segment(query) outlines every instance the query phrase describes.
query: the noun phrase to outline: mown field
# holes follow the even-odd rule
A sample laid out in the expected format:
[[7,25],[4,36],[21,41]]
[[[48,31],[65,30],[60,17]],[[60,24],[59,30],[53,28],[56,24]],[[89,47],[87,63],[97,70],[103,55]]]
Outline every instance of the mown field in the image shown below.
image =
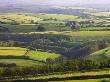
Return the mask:
[[[44,64],[44,62],[45,62],[47,58],[52,58],[52,59],[60,57],[62,55],[59,54],[46,52],[36,51],[30,51],[26,54],[24,54],[28,51],[27,50],[26,48],[14,47],[0,47],[0,56],[3,57],[5,56],[5,58],[1,58],[0,61],[0,63],[11,64],[9,63],[14,63],[18,66],[31,66],[40,64]],[[19,59],[15,58],[16,59],[12,58],[13,59],[7,57],[11,57],[9,56],[14,57],[12,56],[16,57],[23,56],[27,56],[30,58],[28,59],[23,59],[17,58]]]

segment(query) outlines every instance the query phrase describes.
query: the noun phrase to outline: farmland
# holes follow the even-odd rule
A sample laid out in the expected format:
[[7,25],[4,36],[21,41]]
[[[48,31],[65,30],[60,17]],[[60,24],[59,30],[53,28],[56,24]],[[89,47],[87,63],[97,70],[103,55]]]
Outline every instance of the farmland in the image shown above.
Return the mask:
[[[52,59],[57,58],[62,55],[58,54],[45,52],[35,51],[28,51],[30,52],[25,55],[29,57],[29,59],[20,59],[19,56],[24,56],[27,50],[26,48],[14,47],[0,47],[0,57],[4,57],[6,58],[1,58],[0,61],[0,63],[10,64],[11,63],[15,63],[19,66],[28,66],[35,65],[44,64],[43,61],[45,62],[47,58],[54,58]],[[12,57],[17,57],[15,59],[13,58]],[[11,55],[11,58],[8,57],[10,57]],[[40,62],[41,61],[43,62]]]
[[3,22],[7,23],[6,22],[8,23],[9,21],[10,23],[12,22],[16,22],[22,24],[28,24],[36,22],[39,22],[47,19],[48,20],[55,20],[55,19],[60,21],[69,19],[72,20],[77,18],[77,16],[71,15],[66,15],[60,14],[59,16],[56,14],[35,14],[29,13],[31,14],[27,13],[28,14],[24,13],[14,13],[16,14],[12,13],[0,13],[0,21]]
[[[96,31],[109,30],[109,23],[110,21],[105,19],[99,19],[101,20],[94,18],[95,19],[84,18],[80,18],[77,16],[73,15],[69,15],[59,14],[60,15],[54,14],[50,14],[42,13],[38,14],[28,13],[0,13],[0,28],[6,28],[10,31],[8,32],[15,33],[23,33],[36,32],[36,30],[39,24],[40,25],[41,25],[45,27],[46,31],[71,31],[71,27],[67,25],[68,21],[76,20],[74,21],[81,23],[81,30],[88,30],[86,31],[92,30],[90,31],[94,30]],[[94,23],[89,23],[91,21]]]
[[[106,12],[103,8],[102,10],[92,7],[83,6],[79,6],[73,7],[72,5],[60,6],[58,6],[64,3],[60,3],[59,5],[55,5],[52,4],[51,6],[38,3],[40,5],[30,4],[30,6],[28,0],[27,0],[28,4],[24,5],[26,3],[18,4],[25,0],[22,0],[21,2],[10,4],[10,2],[4,5],[0,5],[0,81],[13,81],[34,82],[38,81],[55,82],[57,81],[60,82],[109,82],[110,80],[110,12],[108,8],[106,8]],[[60,1],[56,0],[55,4]]]
[[[24,79],[24,80],[23,79],[22,77],[22,80],[21,79],[20,77],[16,78],[20,80],[18,81],[34,81],[35,82],[36,81],[40,81],[53,82],[57,81],[58,82],[93,82],[93,81],[95,82],[108,81],[106,82],[110,81],[110,79],[106,77],[104,78],[99,77],[102,75],[103,77],[105,74],[105,77],[108,73],[109,75],[109,70],[105,70],[101,71],[95,71],[82,73],[78,72],[74,73],[60,74],[50,75],[45,76],[31,77],[27,77],[27,80]],[[88,79],[84,79],[84,77],[88,77]],[[79,76],[80,78],[80,80],[77,79]],[[95,75],[95,77],[97,78],[93,79]],[[65,80],[68,79],[69,78],[69,80]],[[76,78],[74,77],[78,77]],[[16,80],[15,78],[14,80]]]

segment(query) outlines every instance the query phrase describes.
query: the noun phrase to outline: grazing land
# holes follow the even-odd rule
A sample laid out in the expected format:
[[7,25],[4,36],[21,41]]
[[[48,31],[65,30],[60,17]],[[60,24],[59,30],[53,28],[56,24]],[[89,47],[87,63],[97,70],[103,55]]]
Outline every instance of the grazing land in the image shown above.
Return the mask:
[[[52,58],[53,59],[57,58],[61,56],[60,54],[50,53],[48,52],[34,51],[33,50],[28,52],[27,51],[29,49],[17,47],[0,47],[0,55],[1,59],[0,57],[0,63],[2,63],[9,64],[14,63],[18,66],[30,66],[42,64],[46,64],[43,62],[45,62],[47,58]],[[25,56],[29,57],[30,58],[25,59]],[[23,57],[24,55],[24,58],[21,57]],[[27,52],[27,54],[25,53]]]
[[[100,4],[100,5],[93,3],[91,4],[85,3],[90,1],[88,1],[81,3],[83,5],[76,4],[80,0],[73,1],[63,0],[48,0],[44,1],[40,0],[1,0],[0,3],[0,82],[7,82],[11,81],[18,82],[57,82],[55,81],[62,82],[110,82],[110,9],[109,5],[105,4]],[[105,2],[107,1],[102,1]]]

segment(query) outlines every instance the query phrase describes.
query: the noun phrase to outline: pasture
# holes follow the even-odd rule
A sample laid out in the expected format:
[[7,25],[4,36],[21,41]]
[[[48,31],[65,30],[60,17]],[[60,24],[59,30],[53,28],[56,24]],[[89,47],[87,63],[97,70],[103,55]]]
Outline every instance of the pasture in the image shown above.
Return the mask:
[[[72,73],[62,74],[57,73],[59,74],[50,75],[52,74],[48,75],[39,76],[31,77],[27,77],[26,79],[24,78],[19,77],[15,79],[12,80],[17,81],[17,80],[22,81],[33,81],[34,82],[39,81],[43,82],[41,81],[50,82],[57,82],[55,81],[60,82],[109,82],[110,81],[110,77],[109,79],[107,75],[109,75],[110,74],[110,70],[108,69],[106,70],[99,71],[101,70],[97,71],[85,72],[86,73],[76,72],[73,73],[71,72]],[[9,78],[8,79],[9,81],[13,81]],[[78,79],[79,77],[80,79],[81,80]]]
[[99,60],[110,59],[110,47],[103,49],[95,52],[89,55],[88,58],[89,59],[94,59]]
[[[17,66],[31,66],[36,65],[43,64],[43,62],[45,62],[47,58],[51,58],[54,59],[59,57],[62,55],[59,54],[46,52],[36,51],[30,51],[26,54],[24,54],[28,51],[27,50],[26,48],[14,47],[0,47],[0,56],[5,56],[6,57],[4,58],[2,59],[1,57],[0,62],[1,63],[9,64],[12,63],[16,63]],[[19,57],[20,56],[27,56],[30,58],[28,59],[22,59],[18,58],[18,60],[17,57]],[[11,59],[5,58],[8,57],[10,57],[8,56],[14,57],[12,56],[16,57],[15,59],[13,58],[12,59],[10,58]]]
[[35,22],[39,22],[45,19],[52,20],[56,19],[56,21],[68,20],[72,20],[77,18],[77,16],[72,15],[68,15],[58,14],[60,15],[54,14],[47,14],[43,13],[39,14],[33,14],[29,13],[31,14],[27,13],[0,13],[0,21],[3,22],[7,23],[16,22],[22,24],[29,24]]
[[88,19],[80,18],[74,15],[70,15],[58,14],[60,15],[56,14],[51,14],[41,13],[37,14],[31,13],[0,13],[0,26],[3,27],[8,28],[10,33],[23,33],[36,32],[37,26],[40,25],[44,26],[46,29],[46,31],[70,31],[72,30],[70,26],[66,26],[67,21],[85,22],[90,21],[94,21],[94,25],[93,23],[91,27],[91,24],[86,24],[90,26],[87,26],[87,28],[81,28],[81,30],[86,30],[84,31],[89,30],[87,31],[92,30],[97,30],[95,31],[99,30],[97,31],[109,30],[109,28],[107,28],[110,24],[109,25],[110,21],[109,20],[101,19],[100,20],[98,19],[92,18],[94,19]]

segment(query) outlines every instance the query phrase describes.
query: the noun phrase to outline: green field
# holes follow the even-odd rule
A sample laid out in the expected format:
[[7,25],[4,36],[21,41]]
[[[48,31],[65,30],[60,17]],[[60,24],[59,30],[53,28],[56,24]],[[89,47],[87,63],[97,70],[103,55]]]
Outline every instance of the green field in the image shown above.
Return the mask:
[[93,15],[98,16],[102,16],[109,17],[110,16],[110,12],[96,12],[98,13],[93,13]]
[[61,20],[68,20],[68,19],[72,20],[77,18],[77,16],[72,15],[68,15],[58,14],[60,15],[56,14],[39,14],[36,16],[43,18],[41,19],[47,18],[51,18]]
[[15,22],[22,23],[30,23],[31,21],[32,20],[36,22],[42,20],[40,18],[32,16],[27,16],[23,14],[11,13],[0,13],[0,21],[5,22],[10,22],[8,23],[12,22],[17,21]]
[[28,56],[32,59],[39,60],[40,61],[44,61],[48,58],[53,58],[51,59],[57,58],[61,56],[60,54],[52,53],[45,52],[35,51],[37,52],[33,51],[30,51],[28,54]]
[[90,37],[88,36],[92,37],[99,36],[103,37],[104,36],[109,36],[110,35],[110,31],[79,31],[77,32],[70,32],[64,34],[66,35],[75,36],[86,37]]
[[66,20],[70,20],[77,19],[77,16],[72,15],[68,15],[58,14],[60,15],[54,14],[41,14],[43,13],[39,14],[25,13],[0,13],[0,26],[4,27],[9,29],[9,32],[14,33],[24,33],[35,32],[37,28],[37,27],[39,24],[44,26],[45,27],[47,31],[54,31],[52,30],[56,31],[71,30],[71,29],[70,27],[66,27],[65,24],[64,20],[65,21]]
[[7,28],[8,28],[11,33],[26,33],[27,31],[27,33],[31,32],[35,32],[37,28],[37,26],[35,25],[30,24],[26,25],[28,24],[24,25],[11,25],[7,24],[3,24],[0,26]]
[[[100,30],[102,31],[107,29],[108,30],[110,29],[106,27],[109,27],[110,23],[109,25],[110,21],[109,20],[101,19],[100,20],[95,18],[91,19],[78,18],[77,16],[72,15],[56,14],[51,14],[41,13],[37,14],[29,13],[0,13],[0,26],[4,27],[9,29],[9,32],[14,33],[23,33],[36,32],[37,27],[39,24],[44,26],[46,29],[46,31],[70,31],[72,30],[70,26],[65,26],[68,20],[69,21],[74,21],[74,20],[78,22],[82,22],[86,21],[84,22],[90,21],[94,21],[94,22],[93,26],[87,26],[86,28],[82,28],[80,29],[85,31],[88,30]],[[103,28],[101,25],[100,27],[100,22],[103,26]],[[94,26],[95,24],[96,26]],[[99,26],[97,26],[98,24]]]
[[0,63],[6,64],[10,64],[14,63],[18,66],[32,66],[39,65],[43,65],[44,63],[37,61],[30,60],[20,59],[0,59]]
[[[64,0],[63,4],[62,1],[54,0],[56,5],[58,3],[56,6],[52,4],[49,8],[49,6],[52,2],[49,0],[45,0],[50,3],[44,6],[44,2],[41,6],[40,0],[38,0],[38,5],[33,4],[29,5],[32,1],[27,0],[27,3],[20,4],[25,0],[21,0],[21,2],[17,2],[17,0],[13,0],[12,3],[7,4],[0,5],[0,61],[0,82],[3,80],[3,82],[10,81],[16,82],[20,81],[25,82],[110,82],[110,10],[105,8],[104,5],[102,7],[95,4],[94,4],[92,8],[92,3],[91,5],[87,5],[87,3],[81,7],[73,7],[71,1],[65,6],[62,5],[66,3],[65,2],[70,0]],[[4,9],[5,5],[6,5],[8,9]],[[87,8],[86,5],[91,6],[90,8]],[[96,9],[95,5],[98,7]],[[8,12],[11,10],[13,12]],[[68,5],[71,4],[70,6]]]
[[[23,34],[27,37],[26,38],[32,37],[30,36],[28,37],[27,35],[31,35],[35,34],[35,35],[39,34],[38,38],[33,38],[33,43],[31,46],[32,48],[36,48],[35,50],[30,50],[26,48],[16,47],[0,47],[0,63],[3,64],[15,64],[18,66],[26,66],[24,67],[30,66],[34,66],[47,64],[49,62],[51,62],[46,59],[53,59],[53,60],[62,57],[66,58],[65,56],[69,57],[77,55],[73,52],[75,52],[75,50],[81,52],[84,48],[84,50],[88,50],[91,48],[93,48],[91,44],[88,43],[87,46],[83,45],[83,43],[89,42],[99,42],[104,40],[108,40],[110,36],[110,33],[109,28],[105,27],[108,25],[108,27],[110,22],[109,20],[101,19],[100,20],[95,18],[88,19],[81,18],[73,15],[53,14],[48,14],[42,13],[38,14],[26,13],[0,13],[0,30],[2,35],[4,32],[2,33],[2,27],[5,28],[7,28],[9,30],[7,34],[8,36],[8,33],[13,35],[11,36]],[[77,77],[90,76],[94,77],[97,76],[110,74],[110,70],[103,70],[105,71],[101,71],[83,72],[70,72],[69,74],[65,74],[65,72],[62,73],[64,74],[58,73],[59,74],[52,72],[52,75],[45,75],[43,72],[44,76],[34,77],[30,75],[31,77],[26,76],[28,77],[26,79],[28,80],[44,80],[53,79],[57,78],[62,80],[58,80],[58,82],[100,82],[105,80],[106,81],[110,81],[110,78],[105,78],[107,77],[102,78],[98,78],[94,79],[93,78],[87,79],[81,79],[83,80],[75,79],[69,79],[67,78]],[[81,54],[90,55],[84,58],[98,60],[110,59],[110,46],[108,45],[106,46],[108,47],[101,50],[95,52],[94,50],[91,49],[91,52],[94,51],[94,53],[90,54],[83,53],[83,52],[78,55],[79,57]],[[72,31],[72,27],[65,24],[68,24],[68,21],[74,20],[79,23],[80,22],[85,22],[92,21],[95,23],[93,24],[89,24],[91,25],[90,28],[88,23],[86,28],[86,26],[84,23],[85,27],[84,28],[80,28],[80,30],[76,31]],[[92,15],[97,16],[102,16],[106,17],[110,16],[110,14],[109,12],[105,14],[104,12],[100,13],[92,13]],[[41,47],[46,46],[46,48],[51,48],[54,50],[48,49],[49,51],[42,50],[44,49],[42,48],[37,50],[37,45],[34,46],[36,47],[33,47],[33,44],[37,44],[39,43],[39,44]],[[42,25],[45,29],[45,31],[43,32],[36,32],[37,29],[39,25]],[[21,45],[19,46],[21,46],[27,45],[24,47],[30,46],[31,43],[32,42],[29,42],[29,46],[24,40],[24,45],[23,44],[21,40]],[[19,75],[17,80],[26,80],[24,79],[26,78],[18,78],[20,77]],[[70,39],[63,38],[63,36],[59,36],[61,35],[65,35],[64,37],[68,37]],[[49,80],[49,82],[55,82],[55,80]],[[49,35],[55,35],[55,37],[47,36]],[[97,43],[94,45],[99,47],[99,44],[98,46]],[[43,42],[36,42],[43,40],[44,40]],[[16,41],[15,38],[12,38],[12,39]],[[73,43],[76,43],[76,45],[73,45]],[[91,47],[89,48],[85,49],[89,46]],[[42,38],[41,34],[42,35],[44,36],[43,38]],[[60,54],[56,53],[53,52],[60,52],[58,53]],[[75,42],[77,42],[78,40],[79,44]],[[81,44],[81,49],[79,47]],[[102,24],[102,28],[100,25]],[[106,26],[103,27],[103,24],[104,25]],[[28,57],[27,59],[24,57]],[[58,40],[59,38],[59,41],[55,41]],[[64,54],[61,54],[59,53],[63,53]],[[53,63],[52,60],[50,61]],[[96,26],[99,25],[99,27]],[[16,39],[19,39],[19,36],[18,38]],[[20,38],[24,38],[22,37],[20,37]],[[58,45],[56,44],[57,42],[58,44]],[[57,61],[54,62],[57,63]],[[65,60],[64,64],[66,62]],[[46,65],[48,66],[50,64]],[[44,35],[46,35],[46,38],[45,36]],[[38,39],[40,38],[41,40]],[[4,43],[5,45],[5,40]],[[74,49],[77,48],[79,49]],[[55,69],[50,69],[53,70]],[[34,41],[35,39],[35,43]]]
[[30,24],[32,20],[34,22],[39,22],[43,20],[44,19],[48,19],[53,20],[51,19],[64,20],[69,20],[67,19],[72,20],[77,18],[77,16],[72,15],[68,15],[58,14],[60,15],[54,14],[41,14],[43,13],[39,14],[35,14],[29,13],[31,14],[27,13],[0,13],[0,21],[5,22],[10,22],[8,23],[15,21],[22,24]]
[[0,59],[0,63],[6,63],[4,64],[9,63],[7,64],[11,63],[15,63],[19,66],[26,66],[35,65],[42,64],[44,63],[39,61],[44,61],[45,62],[47,58],[51,58],[54,59],[59,57],[62,55],[59,54],[46,52],[36,51],[30,51],[26,54],[25,54],[27,50],[26,48],[14,47],[0,47],[0,56],[6,56],[4,57],[11,56],[16,56],[14,57],[19,56],[24,56],[24,55],[29,57],[30,59],[29,60],[23,59]]
[[[103,75],[101,76],[105,75],[110,74],[110,70],[104,70],[102,71],[94,71],[82,73],[80,72],[73,73],[61,74],[48,75],[44,76],[34,77],[27,77],[26,79],[22,78],[22,79],[19,77],[18,76],[17,80],[21,80],[27,81],[25,80],[29,81],[27,80],[31,81],[35,81],[33,82],[41,80],[43,81],[50,82],[57,82],[55,81],[60,82],[101,82],[102,81],[107,82],[105,81],[109,82],[110,80],[110,78],[105,78],[107,77],[103,78],[102,77],[100,78],[93,79],[92,77],[95,77],[96,75],[96,77],[100,75]],[[74,77],[72,78],[77,77],[81,77],[80,76],[84,77],[82,76],[86,77],[84,76],[89,76],[92,78],[88,79],[81,79],[83,80],[75,79],[77,80],[72,79],[71,77]],[[55,78],[58,80],[51,80]],[[69,81],[69,79],[68,78],[71,78]],[[67,78],[68,80],[65,79]]]
[[21,56],[25,54],[26,50],[25,48],[15,47],[0,47],[0,57],[1,55],[6,56],[10,55],[9,56],[11,55],[16,56]]
[[71,36],[82,37],[95,37],[100,36],[98,37],[110,36],[110,31],[74,31],[76,32],[72,31],[64,31],[60,32],[56,31],[46,31],[44,32],[31,32],[28,34],[58,34]]
[[[104,82],[102,81],[107,82],[109,82],[110,80],[110,78],[105,78],[101,79],[94,79],[82,80],[70,80],[58,81],[57,82]],[[47,81],[50,82],[55,82],[57,81]]]
[[[15,25],[5,24],[1,24],[2,27],[8,28],[10,33],[25,33],[36,32],[38,25],[32,24],[27,24]],[[56,27],[53,25],[51,25],[47,26],[49,25],[45,26],[47,32],[48,31],[59,31],[66,30],[70,31],[72,29],[69,27]]]
[[110,47],[103,49],[95,52],[89,55],[88,58],[91,59],[102,60],[106,59],[110,59]]

